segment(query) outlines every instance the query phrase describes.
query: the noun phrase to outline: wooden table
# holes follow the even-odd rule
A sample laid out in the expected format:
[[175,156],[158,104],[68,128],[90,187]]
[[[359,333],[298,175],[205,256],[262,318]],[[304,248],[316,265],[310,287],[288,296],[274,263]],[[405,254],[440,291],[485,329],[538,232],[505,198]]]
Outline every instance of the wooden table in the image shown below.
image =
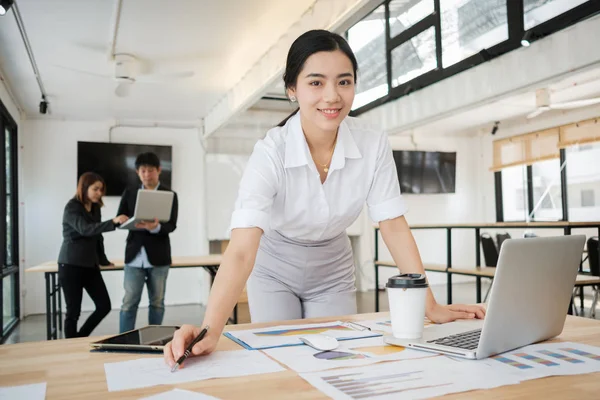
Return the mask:
[[[61,288],[58,276],[58,266],[56,262],[48,262],[26,269],[27,273],[44,273],[45,279],[47,338],[49,340],[59,338],[59,334],[62,330],[62,309]],[[211,275],[211,286],[222,260],[222,254],[212,254],[214,255],[200,256],[172,257],[172,261],[171,268],[203,268]],[[101,267],[101,271],[122,271],[125,266],[124,260],[115,260],[113,266]],[[233,317],[229,320],[237,324],[237,305],[234,309]]]
[[[447,273],[447,304],[452,304],[452,234],[452,230],[461,229],[474,229],[475,237],[475,244],[476,256],[475,265],[482,265],[481,259],[480,244],[481,239],[480,234],[481,229],[556,229],[562,229],[565,235],[570,235],[573,229],[593,228],[598,229],[598,234],[600,237],[600,221],[580,222],[558,221],[552,221],[548,222],[507,222],[485,223],[467,223],[445,224],[418,224],[410,225],[410,230],[438,230],[442,229],[446,231],[446,245],[447,249],[446,264],[446,268],[441,271],[434,269],[428,269],[431,271]],[[379,311],[378,280],[378,270],[380,266],[389,266],[379,260],[379,229],[378,225],[374,225],[374,246],[374,265],[376,278],[375,281],[375,311]],[[482,298],[481,287],[481,276],[473,275],[476,279],[476,302],[480,303]],[[583,309],[583,291],[581,291],[580,300]]]
[[[123,361],[152,356],[135,354],[89,353],[89,343],[100,338],[82,338],[57,341],[35,342],[0,346],[0,386],[11,386],[47,382],[46,399],[135,399],[171,390],[176,386],[160,386],[108,393],[103,363]],[[327,399],[327,397],[297,375],[294,371],[287,370],[282,372],[244,377],[208,380],[178,384],[177,388],[197,391],[223,399]],[[542,398],[546,400],[571,398],[582,399],[597,399],[600,392],[600,373],[552,377],[524,382],[520,384],[487,390],[480,390],[444,396],[449,399],[504,399],[509,398],[523,399]],[[600,346],[600,321],[568,316],[563,333],[555,341],[569,341]],[[226,330],[237,330],[285,324],[301,324],[339,320],[360,320],[384,318],[389,313],[374,313],[344,317],[289,321],[265,324],[251,324],[228,326]],[[218,351],[237,350],[242,348],[223,336],[218,347]]]

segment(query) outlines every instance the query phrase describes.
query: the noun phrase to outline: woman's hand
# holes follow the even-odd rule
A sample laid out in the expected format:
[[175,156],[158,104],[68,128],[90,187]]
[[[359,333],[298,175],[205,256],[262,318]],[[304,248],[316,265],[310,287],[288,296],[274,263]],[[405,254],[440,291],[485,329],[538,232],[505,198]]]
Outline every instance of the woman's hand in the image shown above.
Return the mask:
[[474,305],[454,304],[450,305],[441,305],[436,303],[436,304],[426,311],[426,315],[429,320],[435,323],[445,323],[454,321],[458,319],[483,319],[485,316],[485,310],[484,306]]
[[[171,369],[177,361],[184,353],[188,344],[192,342],[200,333],[202,328],[191,325],[184,325],[175,332],[172,342],[167,343],[164,349],[164,359]],[[215,329],[211,326],[204,338],[193,347],[190,356],[207,355],[214,351],[216,347],[221,334],[222,329]]]
[[129,218],[128,216],[124,215],[120,215],[112,219],[112,222],[116,225],[122,224],[126,222]]

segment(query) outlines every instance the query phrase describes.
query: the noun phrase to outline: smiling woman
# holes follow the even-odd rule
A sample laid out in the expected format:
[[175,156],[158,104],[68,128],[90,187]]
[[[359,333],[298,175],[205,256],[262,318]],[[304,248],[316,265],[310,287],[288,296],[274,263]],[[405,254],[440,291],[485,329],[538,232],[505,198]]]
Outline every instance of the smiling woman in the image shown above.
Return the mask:
[[[257,143],[241,180],[239,194],[231,220],[231,238],[211,290],[204,322],[211,330],[191,351],[195,355],[213,352],[227,319],[247,281],[248,300],[252,322],[261,322],[355,314],[357,307],[353,256],[346,230],[358,217],[366,201],[372,221],[380,224],[380,231],[396,263],[403,272],[424,274],[423,266],[414,240],[403,215],[407,210],[401,195],[395,166],[388,138],[382,131],[368,126],[362,121],[348,116],[354,99],[357,65],[356,60],[345,39],[334,33],[316,29],[301,35],[292,45],[288,54],[284,81],[288,96],[299,103],[299,112],[268,132],[265,138]],[[446,322],[461,318],[483,318],[484,309],[460,305],[449,307],[439,306],[428,288],[425,314],[433,322]],[[184,325],[165,348],[165,360],[172,366],[202,328]]]

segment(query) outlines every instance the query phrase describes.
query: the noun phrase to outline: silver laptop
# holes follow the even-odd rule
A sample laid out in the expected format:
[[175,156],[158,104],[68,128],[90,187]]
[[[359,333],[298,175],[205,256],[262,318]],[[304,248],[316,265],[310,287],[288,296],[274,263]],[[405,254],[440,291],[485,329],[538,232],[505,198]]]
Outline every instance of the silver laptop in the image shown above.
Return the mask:
[[386,336],[385,341],[390,344],[472,359],[481,359],[554,337],[562,332],[582,255],[585,239],[584,235],[518,239],[509,239],[504,242],[500,252],[486,313],[484,320],[463,320],[445,324],[429,326],[425,330],[421,339],[404,340]]
[[140,189],[139,188],[133,217],[119,227],[121,229],[127,229],[132,230],[139,229],[134,226],[139,222],[148,221],[152,221],[156,218],[161,222],[167,222],[170,218],[174,195],[174,193],[170,191],[146,190]]

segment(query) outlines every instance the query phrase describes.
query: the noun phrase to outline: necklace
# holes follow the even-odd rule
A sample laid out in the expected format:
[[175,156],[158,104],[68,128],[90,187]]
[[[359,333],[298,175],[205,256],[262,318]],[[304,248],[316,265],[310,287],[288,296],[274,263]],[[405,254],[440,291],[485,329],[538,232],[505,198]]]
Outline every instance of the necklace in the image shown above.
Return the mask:
[[332,158],[336,143],[337,143],[337,136],[336,134],[336,138],[330,152],[329,159],[325,164],[322,164],[319,162],[316,163],[322,167],[324,172],[327,173],[329,170],[328,166],[330,163],[332,159]]

